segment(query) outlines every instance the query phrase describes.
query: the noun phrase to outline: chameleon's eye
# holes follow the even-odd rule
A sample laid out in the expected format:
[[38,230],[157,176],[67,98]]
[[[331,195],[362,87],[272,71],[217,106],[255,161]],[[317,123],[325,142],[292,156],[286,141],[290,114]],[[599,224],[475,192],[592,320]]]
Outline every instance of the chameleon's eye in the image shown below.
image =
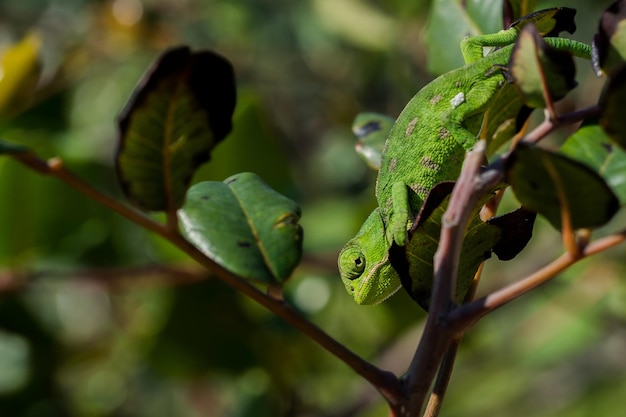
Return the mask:
[[342,277],[352,280],[359,278],[365,269],[366,263],[364,255],[358,248],[352,247],[348,247],[343,250],[339,258],[339,267]]

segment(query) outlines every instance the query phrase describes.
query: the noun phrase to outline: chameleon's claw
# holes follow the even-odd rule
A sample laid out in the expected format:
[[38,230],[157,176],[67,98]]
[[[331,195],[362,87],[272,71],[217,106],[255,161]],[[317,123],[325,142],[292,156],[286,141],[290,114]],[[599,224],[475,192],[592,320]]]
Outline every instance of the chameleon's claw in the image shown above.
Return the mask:
[[408,235],[406,230],[397,230],[394,234],[393,241],[399,246],[406,246],[406,245],[408,241]]

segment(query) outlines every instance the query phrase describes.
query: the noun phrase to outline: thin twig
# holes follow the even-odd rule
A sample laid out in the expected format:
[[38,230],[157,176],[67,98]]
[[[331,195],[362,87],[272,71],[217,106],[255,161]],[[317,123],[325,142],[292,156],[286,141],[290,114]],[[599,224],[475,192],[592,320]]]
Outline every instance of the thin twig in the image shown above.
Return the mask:
[[526,143],[530,143],[535,144],[545,137],[553,131],[562,126],[575,123],[580,122],[588,118],[594,117],[600,114],[600,107],[596,105],[561,115],[560,115],[554,119],[547,118],[524,137],[523,140]]
[[579,257],[567,252],[543,268],[525,278],[471,303],[461,305],[447,317],[455,329],[467,329],[482,317],[525,294],[535,288],[547,282],[577,262],[585,258],[599,253],[626,241],[626,229],[617,233],[598,240],[589,244],[583,248]]
[[444,356],[430,397],[425,411],[423,417],[437,417],[439,414],[451,376],[459,346],[462,340],[462,335],[453,339]]

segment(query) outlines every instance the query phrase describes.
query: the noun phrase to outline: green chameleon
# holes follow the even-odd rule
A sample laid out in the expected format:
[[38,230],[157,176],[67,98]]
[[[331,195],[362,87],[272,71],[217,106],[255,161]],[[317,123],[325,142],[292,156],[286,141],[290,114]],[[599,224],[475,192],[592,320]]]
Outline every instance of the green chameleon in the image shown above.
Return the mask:
[[[557,15],[564,15],[571,20],[571,27],[565,29],[572,33],[574,9],[560,8],[541,11],[522,18],[508,29],[492,34],[465,38],[461,43],[461,49],[466,65],[440,76],[420,90],[408,103],[389,132],[382,155],[376,186],[377,207],[368,217],[355,237],[346,244],[340,253],[338,263],[343,284],[358,304],[377,304],[395,293],[401,286],[400,278],[389,261],[389,250],[393,242],[400,246],[406,246],[409,230],[429,191],[439,182],[456,180],[460,172],[465,153],[473,147],[485,112],[497,92],[507,84],[503,71],[510,57],[514,43],[524,23],[533,22],[543,36],[558,33]],[[567,51],[576,56],[589,59],[592,49],[586,44],[562,38],[546,37],[547,46]],[[499,47],[484,57],[482,47]]]

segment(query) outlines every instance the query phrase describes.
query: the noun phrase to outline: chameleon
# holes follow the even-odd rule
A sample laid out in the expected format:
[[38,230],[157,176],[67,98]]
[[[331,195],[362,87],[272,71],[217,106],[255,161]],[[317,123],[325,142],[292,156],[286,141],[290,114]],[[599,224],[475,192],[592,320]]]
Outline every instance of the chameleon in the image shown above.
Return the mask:
[[[439,76],[421,89],[406,105],[389,131],[382,153],[376,185],[377,208],[369,215],[354,238],[347,242],[339,254],[338,265],[343,284],[358,304],[378,304],[394,294],[401,286],[400,277],[389,262],[389,250],[394,242],[399,246],[406,246],[409,230],[428,193],[438,183],[455,180],[459,175],[466,151],[471,150],[477,139],[484,114],[495,96],[507,83],[504,73],[516,39],[524,23],[533,22],[543,36],[560,32],[561,20],[557,21],[557,15],[571,21],[571,26],[562,29],[572,33],[575,28],[573,21],[574,9],[556,8],[536,12],[513,23],[510,28],[491,34],[463,38],[460,48],[466,65]],[[545,37],[546,44],[555,49],[567,51],[574,56],[590,59],[591,47],[585,43],[557,37]],[[483,47],[497,47],[486,55],[483,54]]]

